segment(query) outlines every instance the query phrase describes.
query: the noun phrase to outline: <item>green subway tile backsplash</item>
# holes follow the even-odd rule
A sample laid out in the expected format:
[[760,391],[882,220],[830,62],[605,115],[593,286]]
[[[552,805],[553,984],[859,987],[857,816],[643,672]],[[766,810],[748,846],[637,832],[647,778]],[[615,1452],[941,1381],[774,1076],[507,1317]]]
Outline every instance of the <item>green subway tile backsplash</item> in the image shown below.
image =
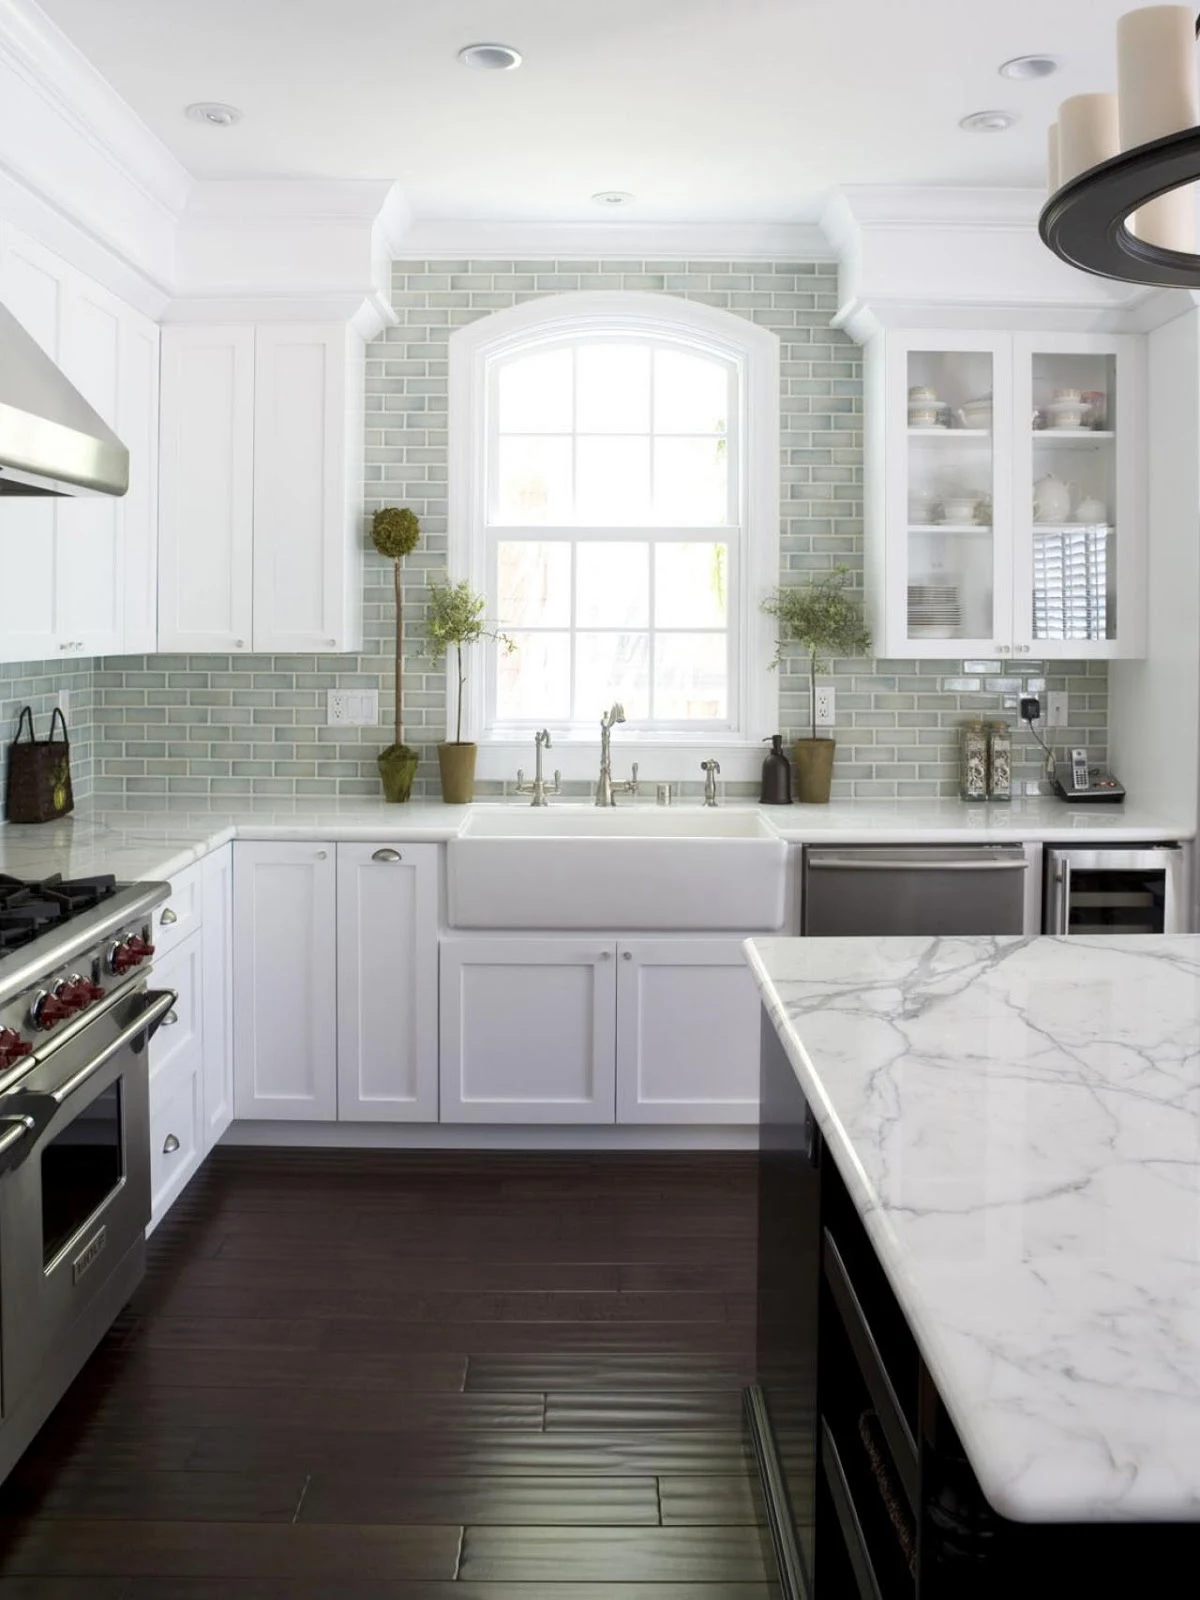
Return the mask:
[[[415,793],[437,794],[436,745],[443,733],[443,672],[420,658],[419,628],[427,602],[427,581],[443,572],[446,558],[447,340],[452,329],[517,302],[575,289],[620,289],[670,293],[725,308],[777,331],[781,340],[781,574],[826,569],[839,561],[862,572],[862,374],[860,349],[829,323],[837,304],[836,269],[829,263],[578,261],[399,262],[393,270],[398,322],[370,346],[367,360],[365,514],[384,504],[410,505],[422,518],[422,546],[406,563],[406,737],[423,753]],[[29,698],[44,714],[57,687],[70,687],[77,792],[152,808],[189,795],[378,795],[375,755],[391,738],[391,570],[368,545],[364,567],[364,651],[353,656],[154,656],[0,668],[0,722],[10,738],[19,705]],[[956,662],[834,662],[825,678],[837,688],[839,749],[834,796],[936,796],[956,793],[957,726],[967,715],[1004,716],[1004,690],[981,687],[987,676]],[[1103,761],[1107,742],[1107,669],[1105,663],[1023,663],[1022,680],[1071,693],[1072,728],[1054,731],[1058,749],[1084,742]],[[329,728],[323,719],[327,689],[379,689],[381,708],[378,728]],[[788,737],[804,731],[808,698],[802,662],[782,668],[781,722]],[[1017,736],[1016,776],[1023,781],[1040,777],[1041,753],[1023,732]]]

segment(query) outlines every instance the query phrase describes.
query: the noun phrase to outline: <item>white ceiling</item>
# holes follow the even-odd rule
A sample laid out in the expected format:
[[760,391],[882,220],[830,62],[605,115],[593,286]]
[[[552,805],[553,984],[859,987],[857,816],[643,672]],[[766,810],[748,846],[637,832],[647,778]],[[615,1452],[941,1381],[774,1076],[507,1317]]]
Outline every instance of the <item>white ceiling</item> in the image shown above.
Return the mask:
[[[311,176],[397,179],[419,218],[595,221],[600,213],[589,197],[602,188],[631,190],[638,203],[619,214],[633,221],[810,221],[830,188],[841,184],[1038,185],[1043,181],[1046,124],[1065,94],[1114,86],[1114,22],[1130,0],[663,0],[43,0],[40,4],[195,176]],[[462,44],[489,39],[511,43],[526,54],[518,72],[489,74],[464,70],[453,58]],[[1063,55],[1067,69],[1044,83],[1009,82],[996,74],[1004,58],[1036,51]],[[955,126],[962,114],[999,105],[1021,112],[1022,122],[1006,135],[967,135]],[[187,122],[182,107],[196,100],[230,101],[246,113],[240,126],[224,131]]]

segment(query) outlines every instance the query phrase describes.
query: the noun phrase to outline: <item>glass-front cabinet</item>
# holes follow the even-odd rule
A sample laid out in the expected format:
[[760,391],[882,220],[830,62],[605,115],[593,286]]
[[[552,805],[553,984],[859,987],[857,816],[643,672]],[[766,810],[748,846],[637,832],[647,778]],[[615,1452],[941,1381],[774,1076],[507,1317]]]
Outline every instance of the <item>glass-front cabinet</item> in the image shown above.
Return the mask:
[[1141,351],[1131,336],[1036,336],[938,331],[881,333],[867,349],[868,435],[867,511],[868,595],[873,614],[876,653],[894,658],[1035,657],[1039,659],[1136,656],[1144,651],[1145,499]]

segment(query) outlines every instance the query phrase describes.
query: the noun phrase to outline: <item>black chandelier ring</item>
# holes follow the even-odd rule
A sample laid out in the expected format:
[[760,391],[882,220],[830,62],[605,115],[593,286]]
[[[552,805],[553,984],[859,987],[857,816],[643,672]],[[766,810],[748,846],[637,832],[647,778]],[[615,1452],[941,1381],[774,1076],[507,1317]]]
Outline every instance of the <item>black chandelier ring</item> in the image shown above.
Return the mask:
[[1123,281],[1163,287],[1200,289],[1200,255],[1155,245],[1132,235],[1125,220],[1148,202],[1200,179],[1200,127],[1188,128],[1126,151],[1070,179],[1049,200],[1039,216],[1039,233],[1044,243],[1064,261],[1089,273]]

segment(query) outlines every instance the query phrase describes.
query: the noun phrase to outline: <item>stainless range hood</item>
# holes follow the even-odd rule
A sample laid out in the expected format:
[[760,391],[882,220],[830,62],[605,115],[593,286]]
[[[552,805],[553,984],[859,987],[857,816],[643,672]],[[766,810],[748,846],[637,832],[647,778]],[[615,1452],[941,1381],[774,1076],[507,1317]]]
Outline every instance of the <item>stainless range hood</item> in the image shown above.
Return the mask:
[[129,485],[129,458],[127,449],[6,307],[0,306],[0,495],[34,495],[125,494]]

